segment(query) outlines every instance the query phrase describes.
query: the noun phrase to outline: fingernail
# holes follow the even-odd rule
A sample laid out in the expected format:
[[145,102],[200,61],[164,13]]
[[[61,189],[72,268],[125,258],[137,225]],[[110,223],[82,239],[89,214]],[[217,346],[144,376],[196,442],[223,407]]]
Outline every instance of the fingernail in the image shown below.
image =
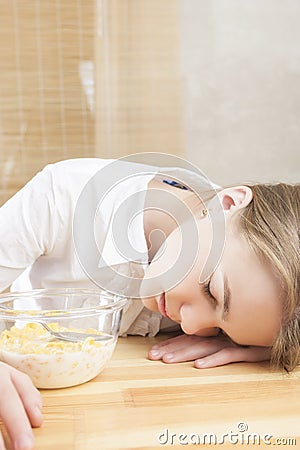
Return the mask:
[[161,356],[160,351],[156,350],[151,350],[150,352],[150,356],[156,358],[156,357],[160,357]]
[[42,412],[40,406],[36,405],[34,409],[34,413],[35,415],[40,417],[41,415],[42,417]]
[[34,444],[34,440],[32,436],[26,435],[24,436],[23,436],[16,441],[15,446],[15,450],[30,450],[32,449]]
[[169,353],[164,356],[164,360],[171,361],[174,359],[174,355],[173,353]]
[[196,367],[199,368],[205,368],[207,366],[206,362],[201,360],[197,360],[197,362],[195,364]]

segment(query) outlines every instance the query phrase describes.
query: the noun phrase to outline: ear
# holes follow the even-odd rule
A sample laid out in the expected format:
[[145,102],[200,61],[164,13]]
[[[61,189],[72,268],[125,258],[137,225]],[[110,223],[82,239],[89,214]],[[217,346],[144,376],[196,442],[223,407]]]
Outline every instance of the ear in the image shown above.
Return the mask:
[[245,207],[250,203],[253,198],[253,194],[251,188],[247,186],[237,186],[235,187],[226,188],[219,192],[218,195],[219,199],[224,211],[236,212],[236,210],[241,209]]

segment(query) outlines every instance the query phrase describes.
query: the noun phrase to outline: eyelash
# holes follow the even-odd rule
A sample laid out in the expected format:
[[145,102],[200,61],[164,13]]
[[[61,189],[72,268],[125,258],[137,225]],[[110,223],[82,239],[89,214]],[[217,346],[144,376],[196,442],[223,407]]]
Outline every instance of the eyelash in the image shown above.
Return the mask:
[[217,301],[216,300],[213,296],[210,290],[210,284],[211,280],[209,280],[205,283],[204,283],[203,287],[204,291],[206,294],[210,299],[214,305],[215,306],[217,305]]

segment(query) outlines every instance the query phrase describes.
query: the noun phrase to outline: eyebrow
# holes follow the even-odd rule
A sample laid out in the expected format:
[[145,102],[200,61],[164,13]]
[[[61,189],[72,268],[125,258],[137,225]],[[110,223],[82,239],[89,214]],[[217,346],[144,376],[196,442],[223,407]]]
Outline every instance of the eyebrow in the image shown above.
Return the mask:
[[224,293],[223,306],[222,319],[225,320],[228,315],[230,311],[231,293],[228,283],[228,280],[225,274],[224,279]]

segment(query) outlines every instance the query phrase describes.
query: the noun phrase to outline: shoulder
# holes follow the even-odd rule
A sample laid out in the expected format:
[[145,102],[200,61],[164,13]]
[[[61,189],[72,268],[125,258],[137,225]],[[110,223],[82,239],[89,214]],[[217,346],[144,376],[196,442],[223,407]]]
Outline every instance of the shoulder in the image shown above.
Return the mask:
[[77,194],[95,174],[114,160],[110,159],[90,158],[78,158],[74,159],[64,160],[46,165],[40,173],[41,177],[48,180],[52,187],[53,191]]
[[77,158],[73,159],[64,160],[54,163],[49,164],[43,168],[43,172],[49,172],[54,175],[69,176],[92,176],[99,170],[114,161],[113,159],[87,158]]

